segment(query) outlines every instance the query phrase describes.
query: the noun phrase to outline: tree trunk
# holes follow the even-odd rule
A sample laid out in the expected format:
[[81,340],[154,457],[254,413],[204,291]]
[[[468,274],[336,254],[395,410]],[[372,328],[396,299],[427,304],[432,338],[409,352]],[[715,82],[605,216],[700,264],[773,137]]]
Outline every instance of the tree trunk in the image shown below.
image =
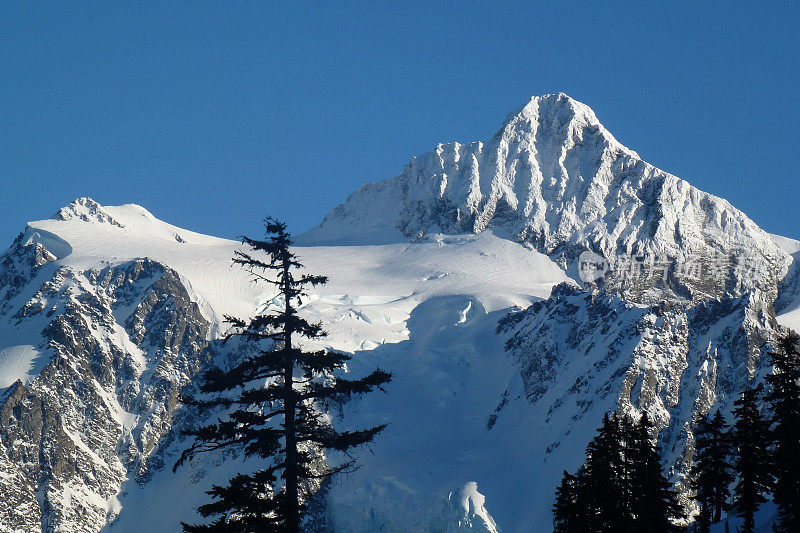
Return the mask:
[[295,420],[296,400],[293,381],[294,358],[292,352],[292,331],[287,324],[290,316],[289,267],[289,262],[285,259],[283,270],[284,279],[285,315],[286,319],[284,341],[285,356],[284,361],[284,387],[286,395],[284,402],[284,411],[285,419],[284,424],[286,452],[285,456],[286,465],[284,470],[286,511],[286,530],[291,533],[300,533],[300,524],[298,480],[298,464]]

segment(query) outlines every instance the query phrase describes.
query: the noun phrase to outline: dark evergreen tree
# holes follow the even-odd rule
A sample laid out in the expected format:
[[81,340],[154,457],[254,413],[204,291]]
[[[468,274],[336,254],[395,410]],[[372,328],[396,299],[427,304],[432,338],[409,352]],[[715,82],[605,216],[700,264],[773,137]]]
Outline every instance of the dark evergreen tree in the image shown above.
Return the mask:
[[260,314],[248,321],[226,316],[231,326],[229,337],[240,337],[250,348],[250,354],[241,362],[226,370],[216,368],[205,372],[199,395],[184,400],[205,412],[221,408],[228,410],[213,423],[187,432],[195,440],[175,464],[175,470],[185,461],[201,453],[232,447],[241,448],[246,456],[255,456],[268,460],[267,466],[253,473],[235,475],[226,486],[214,486],[208,493],[214,501],[197,509],[203,517],[217,517],[210,525],[184,525],[184,531],[295,532],[299,530],[309,491],[319,479],[353,467],[353,459],[335,467],[327,467],[319,454],[324,448],[344,452],[371,441],[385,426],[340,432],[332,428],[319,403],[369,392],[391,380],[390,374],[378,369],[362,379],[348,380],[334,374],[350,359],[348,355],[331,351],[304,351],[298,344],[299,338],[316,339],[325,335],[321,325],[310,323],[298,315],[297,308],[308,286],[324,284],[327,280],[325,276],[295,273],[302,265],[291,251],[292,240],[283,223],[270,218],[266,220],[266,241],[242,238],[250,252],[237,251],[233,261],[247,270],[255,280],[274,285],[282,299],[282,308],[274,313]]
[[553,513],[553,519],[554,533],[571,533],[579,531],[582,526],[580,516],[583,511],[579,506],[578,495],[578,477],[570,474],[565,470],[560,484],[556,490],[556,496],[552,511]]
[[650,438],[651,426],[645,414],[636,424],[627,416],[613,415],[605,417],[596,437],[587,446],[586,462],[574,477],[566,472],[556,492],[556,499],[553,509],[555,531],[566,533],[601,533],[650,532],[655,533],[679,531],[672,521],[683,516],[675,494],[662,472],[658,445]]
[[618,512],[624,497],[618,476],[620,460],[616,415],[605,415],[597,436],[587,445],[586,458],[579,486],[579,500],[585,514],[587,530],[599,533],[619,531],[618,526],[622,518]]
[[735,408],[733,412],[736,418],[733,435],[736,450],[735,457],[735,470],[738,480],[734,490],[734,505],[738,513],[744,520],[742,533],[752,533],[754,528],[754,514],[760,504],[766,501],[765,494],[769,492],[772,482],[769,447],[770,443],[769,424],[759,410],[761,398],[762,386],[755,388],[749,388],[742,393],[742,397],[734,402]]
[[724,417],[718,410],[713,417],[706,417],[699,421],[694,429],[695,445],[695,454],[690,476],[692,481],[691,485],[695,492],[695,498],[701,508],[698,523],[701,533],[708,533],[710,524],[720,522],[722,510],[727,510],[731,484],[735,479],[731,462],[731,437]]
[[673,521],[684,518],[683,510],[678,501],[677,495],[662,470],[660,448],[657,441],[651,437],[652,425],[645,412],[635,426],[635,440],[632,447],[634,455],[632,459],[633,467],[631,490],[633,495],[632,504],[632,519],[629,531],[655,533],[664,533],[682,531],[680,527],[675,525]]
[[617,529],[629,527],[634,515],[634,509],[636,494],[634,494],[637,474],[635,460],[637,456],[638,445],[635,425],[629,415],[616,415],[612,416],[616,424],[616,439],[618,456],[616,466],[616,482],[619,501],[617,507],[618,522],[616,525]]
[[800,532],[800,337],[793,332],[780,339],[777,350],[769,355],[774,369],[773,375],[765,376],[770,388],[765,397],[771,406],[772,416],[772,433],[774,444],[773,460],[775,480],[773,492],[773,499],[778,509],[778,520],[775,528],[777,532]]

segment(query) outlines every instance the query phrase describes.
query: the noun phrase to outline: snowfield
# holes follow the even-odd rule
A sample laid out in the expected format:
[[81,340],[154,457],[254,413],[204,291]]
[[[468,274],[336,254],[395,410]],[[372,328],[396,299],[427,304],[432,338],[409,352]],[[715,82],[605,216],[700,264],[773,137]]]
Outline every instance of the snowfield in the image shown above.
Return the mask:
[[[477,235],[431,235],[420,241],[381,245],[339,246],[298,246],[295,250],[308,271],[329,276],[329,283],[314,292],[303,307],[308,314],[324,322],[329,333],[328,344],[337,349],[351,351],[407,339],[406,321],[413,309],[423,302],[437,297],[457,295],[475,298],[489,312],[515,307],[526,308],[532,301],[547,297],[554,285],[570,280],[563,271],[545,255],[488,232]],[[26,233],[28,240],[44,243],[49,251],[51,243],[58,241],[57,249],[63,251],[57,264],[81,271],[146,258],[156,261],[176,270],[186,281],[207,319],[219,324],[225,314],[246,317],[269,303],[273,296],[264,285],[258,285],[231,261],[234,250],[243,248],[240,243],[187,231],[160,221],[141,206],[132,205],[101,207],[90,199],[80,199],[60,212],[67,220],[46,220],[29,223]]]
[[[800,332],[800,293],[795,285],[795,290],[790,293],[794,297],[785,302],[777,317],[778,322],[782,325]],[[771,235],[775,243],[779,245],[786,253],[791,255],[792,259],[792,270],[789,277],[794,274],[796,281],[800,267],[800,241],[776,235]]]
[[15,381],[20,380],[26,383],[36,376],[43,366],[42,361],[42,355],[34,346],[26,345],[19,345],[0,349],[0,389],[6,388],[12,385]]
[[[386,432],[363,454],[361,470],[336,480],[330,490],[332,523],[343,531],[373,531],[377,522],[394,531],[423,530],[448,523],[456,528],[465,515],[479,517],[475,523],[494,531],[478,490],[487,496],[487,507],[510,532],[514,523],[524,524],[532,501],[508,483],[512,478],[531,485],[540,473],[541,459],[532,459],[526,442],[533,438],[535,426],[486,431],[487,422],[507,389],[521,389],[519,374],[494,332],[498,319],[510,309],[527,307],[531,302],[548,297],[554,284],[574,282],[547,256],[487,231],[478,235],[431,235],[417,242],[353,246],[299,246],[295,250],[310,272],[327,274],[331,281],[311,294],[301,309],[309,317],[323,323],[329,334],[324,345],[357,354],[349,369],[359,374],[380,365],[395,374],[386,394],[377,393],[346,406],[345,420],[358,425],[389,423]],[[45,244],[59,242],[58,265],[84,272],[147,257],[176,270],[185,281],[206,318],[218,326],[212,334],[219,336],[224,330],[220,319],[226,314],[247,316],[273,299],[270,288],[255,283],[230,262],[238,242],[201,235],[161,222],[139,205],[102,206],[83,198],[61,212],[58,219],[30,222],[25,236]],[[156,531],[160,525],[192,519],[212,480],[223,481],[237,466],[225,464],[216,474],[201,477],[195,472],[162,470],[141,488],[130,484],[108,506],[120,506],[120,516],[110,531],[138,531],[146,523]],[[34,352],[10,352],[0,359],[7,385],[30,366]],[[541,506],[546,506],[551,494],[541,493]]]

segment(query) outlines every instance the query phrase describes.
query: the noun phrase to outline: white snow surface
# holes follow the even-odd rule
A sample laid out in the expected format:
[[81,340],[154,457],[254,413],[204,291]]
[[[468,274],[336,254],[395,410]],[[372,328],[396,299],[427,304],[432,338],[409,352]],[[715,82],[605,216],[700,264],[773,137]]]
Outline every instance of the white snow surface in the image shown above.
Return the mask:
[[[796,331],[800,332],[800,294],[796,294],[794,300],[787,305],[777,317],[778,322],[783,326],[790,328]],[[791,256],[793,262],[792,266],[796,271],[800,266],[800,241],[777,235],[769,235],[775,243],[784,251]]]
[[0,390],[8,387],[18,380],[27,383],[43,368],[46,363],[43,356],[34,346],[26,345],[18,345],[0,349]]
[[793,255],[800,251],[800,241],[778,235],[773,234],[769,234],[770,238],[784,251],[788,254]]
[[[330,343],[338,349],[353,350],[361,348],[364,342],[397,342],[406,338],[404,321],[419,303],[439,296],[464,295],[474,297],[489,311],[517,306],[526,308],[532,300],[547,297],[552,286],[569,278],[546,256],[488,232],[480,235],[432,235],[420,242],[362,246],[297,246],[295,251],[310,272],[322,272],[330,277],[329,283],[313,293],[305,305],[306,312],[324,319],[330,332]],[[80,271],[146,258],[157,261],[177,271],[193,291],[205,316],[213,322],[219,322],[223,315],[248,316],[273,297],[231,262],[234,250],[243,248],[238,242],[191,232],[160,221],[139,205],[97,207],[100,218],[85,220],[79,218],[43,220],[29,223],[27,233],[40,240],[46,235],[71,249],[58,263]],[[79,199],[76,205],[95,204],[91,199]]]
[[[506,531],[511,531],[527,517],[528,501],[508,479],[535,480],[537,461],[527,457],[528,426],[520,436],[487,433],[486,423],[505,390],[521,379],[494,332],[498,318],[511,308],[524,308],[537,299],[547,298],[554,284],[572,281],[546,256],[488,231],[477,235],[431,235],[416,242],[354,246],[299,246],[294,249],[310,272],[328,274],[330,282],[312,293],[301,309],[310,318],[321,321],[329,334],[324,345],[358,354],[348,369],[358,375],[379,366],[393,372],[394,378],[387,391],[346,405],[344,423],[357,426],[388,423],[388,428],[362,456],[363,469],[337,479],[330,492],[329,522],[339,531],[370,531],[368,524],[380,523],[387,531],[474,528],[495,532],[493,501]],[[28,223],[27,238],[59,243],[57,265],[84,272],[147,257],[178,271],[218,335],[224,330],[219,321],[224,314],[247,316],[274,299],[270,288],[254,283],[230,262],[238,242],[198,234],[161,222],[139,205],[101,207],[90,199],[82,199],[62,210],[56,218]],[[208,485],[240,462],[200,478],[196,472],[161,470],[143,488],[128,483],[108,505],[120,514],[111,531],[140,531],[143,512],[161,524],[197,519],[193,509],[206,500]],[[0,356],[4,381],[29,375],[35,351],[11,351]],[[477,483],[484,487],[485,499],[477,490]],[[74,210],[85,216],[69,216]]]

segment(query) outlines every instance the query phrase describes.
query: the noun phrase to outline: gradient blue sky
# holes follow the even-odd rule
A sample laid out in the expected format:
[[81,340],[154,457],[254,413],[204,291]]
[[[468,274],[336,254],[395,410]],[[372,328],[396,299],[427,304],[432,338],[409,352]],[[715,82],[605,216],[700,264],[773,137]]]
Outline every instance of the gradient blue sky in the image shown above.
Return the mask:
[[139,203],[164,220],[194,230],[217,235],[259,234],[265,214],[283,217],[297,233],[309,228],[360,184],[396,175],[410,158],[443,142],[490,138],[507,115],[533,95],[562,91],[590,105],[615,136],[650,162],[734,203],[768,231],[800,238],[797,210],[800,197],[800,162],[797,131],[800,124],[800,9],[797,2],[725,2],[593,2],[435,3],[431,2],[294,4],[293,8],[262,2],[2,2],[0,14],[0,249],[22,230],[26,221],[46,217],[77,196],[91,196],[102,204]]

